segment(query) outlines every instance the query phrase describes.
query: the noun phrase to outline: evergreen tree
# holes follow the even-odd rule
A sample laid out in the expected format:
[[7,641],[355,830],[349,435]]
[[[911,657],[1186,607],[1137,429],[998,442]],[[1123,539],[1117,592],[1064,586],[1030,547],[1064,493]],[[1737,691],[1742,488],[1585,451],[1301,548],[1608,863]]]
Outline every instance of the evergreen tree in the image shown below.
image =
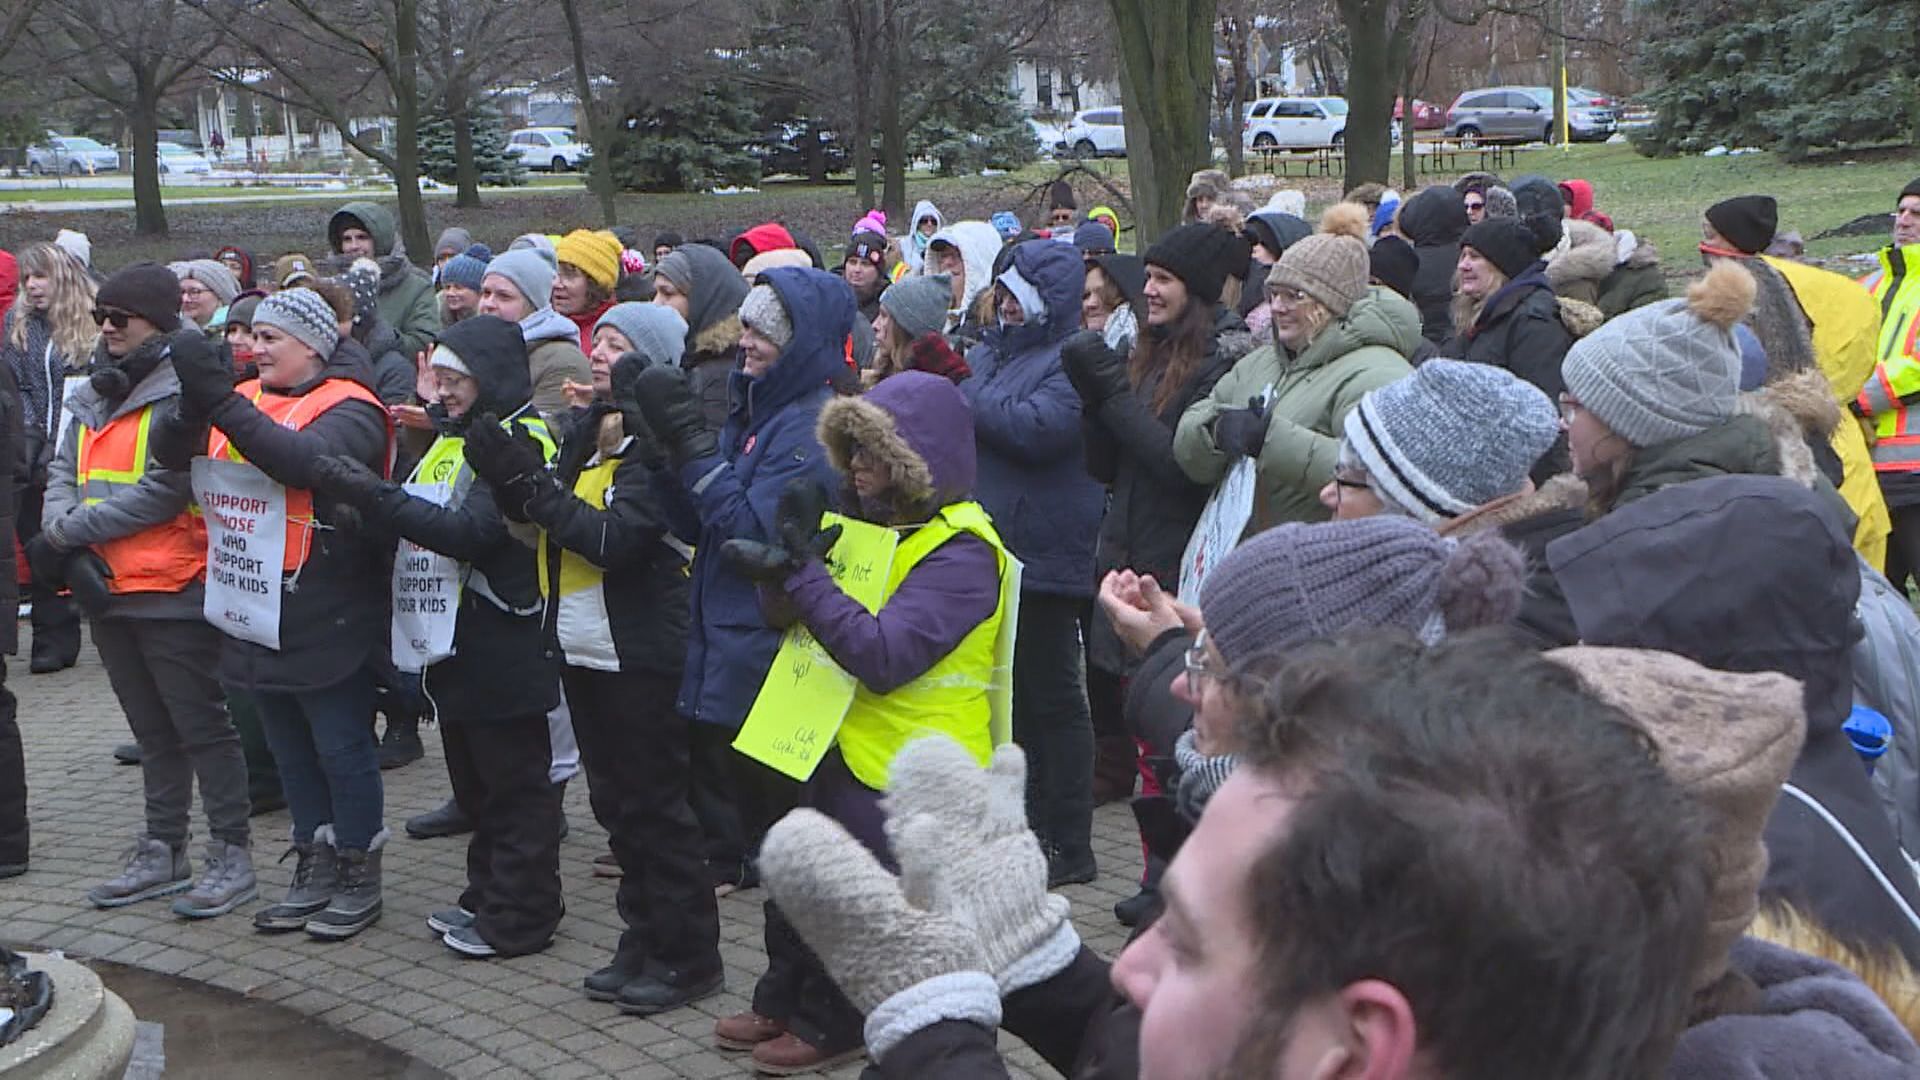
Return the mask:
[[[504,117],[494,105],[485,102],[475,105],[470,120],[474,160],[480,184],[490,186],[518,186],[525,182],[526,167],[511,151]],[[421,174],[450,186],[456,182],[456,163],[454,126],[449,116],[437,113],[421,119],[418,137]]]
[[1913,60],[1920,52],[1920,13],[1913,4],[1886,4],[1871,0],[1742,0],[1698,6],[1661,5],[1668,13],[1664,29],[1648,36],[1642,61],[1657,84],[1645,97],[1658,111],[1657,121],[1634,137],[1642,148],[1655,153],[1696,152],[1718,144],[1776,149],[1786,160],[1798,160],[1819,149],[1895,140],[1913,141],[1920,126],[1920,87]]
[[609,163],[616,187],[627,190],[654,191],[697,191],[720,185],[747,185],[759,182],[761,166],[746,148],[754,141],[758,118],[753,98],[732,79],[720,77],[681,100],[633,100],[611,146]]
[[977,172],[983,168],[1014,169],[1036,159],[1036,139],[1003,71],[982,73],[982,77],[933,105],[924,123],[912,131],[907,145],[913,157],[933,159],[938,175],[949,176]]

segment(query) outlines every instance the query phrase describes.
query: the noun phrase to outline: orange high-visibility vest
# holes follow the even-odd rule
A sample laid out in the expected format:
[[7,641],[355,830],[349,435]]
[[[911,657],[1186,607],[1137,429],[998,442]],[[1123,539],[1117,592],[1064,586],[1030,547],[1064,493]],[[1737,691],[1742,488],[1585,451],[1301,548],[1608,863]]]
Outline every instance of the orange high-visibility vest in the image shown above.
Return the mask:
[[[207,539],[204,520],[192,507],[171,520],[128,536],[91,545],[111,570],[110,588],[113,593],[177,593],[205,575]],[[147,470],[149,437],[153,419],[152,404],[111,420],[97,432],[77,423],[76,485],[84,505],[98,504],[137,485]]]
[[[354,380],[342,377],[330,377],[302,396],[267,394],[257,378],[236,386],[237,392],[249,398],[258,409],[284,428],[300,430],[331,408],[348,400],[360,400],[375,406],[386,417],[385,407],[373,392]],[[312,532],[316,524],[311,491],[289,487],[286,491],[286,537],[283,560],[283,573],[293,573],[302,567],[310,552]],[[210,433],[208,457],[224,456],[243,463],[245,457],[231,445],[225,433],[216,427]],[[386,475],[391,469],[391,421],[388,425],[388,459],[381,472]]]

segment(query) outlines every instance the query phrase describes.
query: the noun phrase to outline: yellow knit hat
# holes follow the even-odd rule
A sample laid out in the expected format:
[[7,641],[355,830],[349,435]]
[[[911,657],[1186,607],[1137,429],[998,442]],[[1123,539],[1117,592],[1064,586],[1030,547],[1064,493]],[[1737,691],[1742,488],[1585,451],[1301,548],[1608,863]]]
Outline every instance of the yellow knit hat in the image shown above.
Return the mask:
[[557,260],[577,267],[590,279],[609,292],[615,287],[619,276],[622,244],[611,232],[577,229],[558,240],[555,245]]

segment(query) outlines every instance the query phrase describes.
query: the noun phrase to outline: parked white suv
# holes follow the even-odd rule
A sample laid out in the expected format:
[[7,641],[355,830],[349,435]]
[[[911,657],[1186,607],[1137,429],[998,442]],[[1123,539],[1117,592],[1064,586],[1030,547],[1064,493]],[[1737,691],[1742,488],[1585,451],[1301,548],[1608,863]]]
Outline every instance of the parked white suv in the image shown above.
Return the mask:
[[1084,110],[1076,114],[1063,131],[1060,141],[1070,153],[1077,157],[1126,156],[1126,139],[1122,109],[1117,106]]
[[1243,146],[1254,151],[1290,148],[1343,147],[1348,108],[1346,100],[1339,97],[1307,97],[1303,98],[1265,98],[1257,100],[1249,107],[1243,128]]
[[570,129],[559,127],[533,127],[512,131],[509,142],[510,149],[527,168],[558,172],[583,168],[591,158],[591,148],[586,144],[575,141],[574,133]]

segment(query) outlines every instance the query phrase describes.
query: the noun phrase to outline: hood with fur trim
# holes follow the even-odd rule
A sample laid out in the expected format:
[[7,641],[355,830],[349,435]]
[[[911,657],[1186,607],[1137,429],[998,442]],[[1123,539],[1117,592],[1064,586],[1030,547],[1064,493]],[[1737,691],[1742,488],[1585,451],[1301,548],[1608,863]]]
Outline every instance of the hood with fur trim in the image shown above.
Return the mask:
[[1568,244],[1566,248],[1550,255],[1546,271],[1549,282],[1558,294],[1563,294],[1577,282],[1595,286],[1613,272],[1617,262],[1617,251],[1614,236],[1599,226],[1582,220],[1570,219],[1563,224]]
[[848,477],[856,447],[879,460],[888,472],[897,505],[911,505],[930,510],[970,497],[976,481],[977,466],[971,409],[952,380],[928,372],[908,371],[892,375],[861,396],[836,398],[822,407],[816,433],[836,470]]

